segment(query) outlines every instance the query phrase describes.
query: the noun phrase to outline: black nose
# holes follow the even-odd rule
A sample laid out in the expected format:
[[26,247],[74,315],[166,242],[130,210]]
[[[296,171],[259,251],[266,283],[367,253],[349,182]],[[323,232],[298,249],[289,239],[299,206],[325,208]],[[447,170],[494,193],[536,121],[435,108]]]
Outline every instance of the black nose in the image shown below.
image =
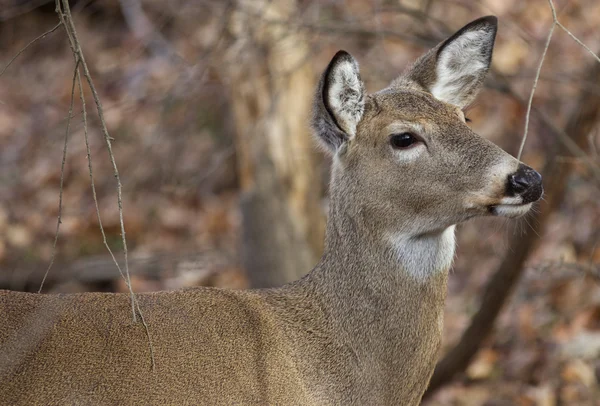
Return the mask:
[[516,172],[508,176],[507,191],[507,195],[512,196],[521,196],[523,200],[522,204],[530,203],[538,200],[542,195],[543,191],[541,174],[529,167],[523,164],[520,164]]

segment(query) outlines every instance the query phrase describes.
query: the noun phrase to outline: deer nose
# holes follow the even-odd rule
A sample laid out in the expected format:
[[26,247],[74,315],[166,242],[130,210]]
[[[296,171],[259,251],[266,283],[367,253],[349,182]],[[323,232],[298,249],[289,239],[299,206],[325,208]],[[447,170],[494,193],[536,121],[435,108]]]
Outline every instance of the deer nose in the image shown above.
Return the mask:
[[542,181],[542,176],[537,171],[526,165],[520,164],[516,172],[508,176],[507,193],[510,196],[521,196],[524,204],[530,203],[536,201],[541,197],[543,192]]

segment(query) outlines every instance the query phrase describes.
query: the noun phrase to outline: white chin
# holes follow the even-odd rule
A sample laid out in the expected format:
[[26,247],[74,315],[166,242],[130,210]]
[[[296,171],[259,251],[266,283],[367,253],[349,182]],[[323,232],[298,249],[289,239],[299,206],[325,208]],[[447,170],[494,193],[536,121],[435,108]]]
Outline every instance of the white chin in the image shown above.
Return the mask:
[[514,218],[522,216],[527,213],[531,209],[532,203],[527,204],[517,205],[506,204],[502,204],[494,206],[491,208],[493,214],[499,216],[511,218]]

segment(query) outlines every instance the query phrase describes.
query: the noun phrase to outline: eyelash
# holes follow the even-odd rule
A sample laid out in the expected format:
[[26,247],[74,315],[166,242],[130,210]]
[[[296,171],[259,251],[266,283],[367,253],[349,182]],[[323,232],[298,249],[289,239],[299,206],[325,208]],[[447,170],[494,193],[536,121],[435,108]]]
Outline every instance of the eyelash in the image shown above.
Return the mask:
[[473,121],[469,118],[465,116],[465,122],[469,123]]

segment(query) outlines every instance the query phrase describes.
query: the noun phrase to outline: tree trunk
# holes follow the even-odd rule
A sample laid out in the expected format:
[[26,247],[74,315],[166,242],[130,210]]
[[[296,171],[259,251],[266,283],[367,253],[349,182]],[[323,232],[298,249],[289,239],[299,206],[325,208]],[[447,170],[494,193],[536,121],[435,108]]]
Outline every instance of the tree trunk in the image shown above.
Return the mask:
[[315,77],[308,57],[309,51],[304,34],[284,22],[293,20],[297,3],[287,0],[239,1],[231,26],[237,41],[229,50],[227,72],[236,128],[236,148],[242,196],[241,206],[242,218],[242,262],[254,287],[278,286],[300,278],[315,265],[322,250],[324,223],[320,200],[320,183],[319,174],[315,167],[315,152],[309,131],[309,118]]

